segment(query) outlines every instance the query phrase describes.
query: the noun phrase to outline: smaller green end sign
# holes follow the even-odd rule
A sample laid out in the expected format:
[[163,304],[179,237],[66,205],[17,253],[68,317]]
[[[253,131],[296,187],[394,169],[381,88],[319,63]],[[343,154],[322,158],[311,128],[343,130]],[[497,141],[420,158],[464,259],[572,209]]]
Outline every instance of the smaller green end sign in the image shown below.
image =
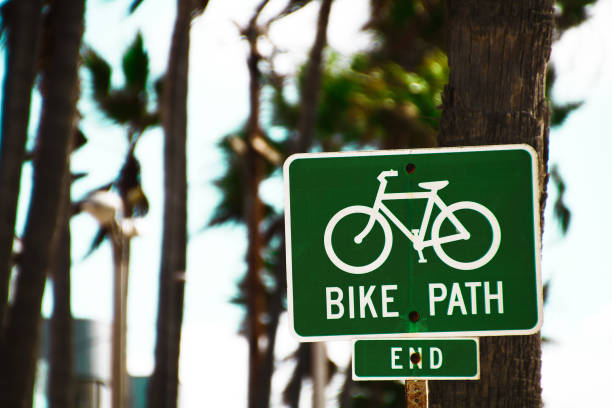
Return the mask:
[[386,339],[356,340],[353,344],[353,380],[399,380],[410,379],[433,380],[460,380],[479,379],[479,346],[478,339],[472,338],[446,339]]

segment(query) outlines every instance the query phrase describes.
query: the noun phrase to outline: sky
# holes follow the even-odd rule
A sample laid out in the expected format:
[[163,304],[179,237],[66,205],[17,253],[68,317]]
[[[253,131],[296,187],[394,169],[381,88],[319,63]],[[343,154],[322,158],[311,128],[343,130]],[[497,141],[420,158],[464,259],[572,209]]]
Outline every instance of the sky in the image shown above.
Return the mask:
[[[605,370],[612,364],[612,327],[609,317],[612,313],[612,275],[607,258],[612,218],[606,216],[610,195],[612,127],[608,118],[612,88],[612,31],[607,23],[612,12],[612,0],[599,0],[588,23],[567,32],[554,46],[551,59],[559,75],[553,93],[559,101],[584,101],[583,106],[570,115],[563,127],[551,131],[550,157],[567,183],[566,202],[572,213],[571,229],[562,237],[547,207],[542,259],[544,280],[552,283],[545,310],[543,333],[551,341],[543,347],[543,392],[547,407],[599,406],[608,398],[607,387],[611,377]],[[181,363],[181,406],[188,407],[205,397],[211,406],[245,407],[247,376],[247,344],[236,332],[243,312],[229,303],[244,270],[245,234],[243,227],[203,229],[220,194],[210,184],[224,169],[216,144],[220,137],[239,128],[246,118],[248,109],[247,95],[246,44],[240,39],[237,27],[246,23],[259,0],[211,1],[204,15],[193,22],[192,33],[189,108],[189,230],[190,236]],[[152,372],[162,212],[162,131],[152,130],[143,135],[136,152],[142,163],[143,184],[151,205],[143,236],[133,239],[128,304],[128,369],[132,375],[148,375]],[[146,0],[134,15],[126,18],[126,1],[90,0],[88,4],[85,42],[118,67],[123,51],[138,29],[142,31],[154,78],[164,72],[174,18],[173,1]],[[82,127],[90,142],[73,156],[72,171],[87,171],[91,175],[75,185],[72,195],[76,198],[115,177],[127,147],[124,131],[103,119],[86,97],[78,105],[84,116]],[[82,237],[73,241],[73,314],[78,317],[110,322],[112,285],[110,249],[105,245],[85,259],[90,240]],[[313,4],[274,26],[269,34],[278,47],[286,50],[277,61],[277,69],[289,73],[304,60],[312,42],[318,8]],[[329,37],[331,47],[345,55],[368,47],[372,39],[360,30],[367,16],[367,0],[336,0],[332,9]],[[298,343],[291,338],[285,316],[279,329],[278,348],[279,368],[273,380],[273,406],[280,406],[279,393],[292,366],[283,360]],[[84,213],[72,221],[73,236],[94,237],[96,222]],[[341,365],[348,361],[350,342],[328,342],[329,355]],[[264,198],[276,205],[282,202],[282,186],[279,179],[262,186]],[[265,14],[270,15],[284,7],[285,0],[272,0]],[[331,407],[334,389],[341,383],[337,378],[327,392]],[[122,83],[118,68],[113,75],[113,83]],[[48,314],[52,301],[47,295],[44,309]],[[88,93],[87,76],[83,73],[83,91]],[[551,189],[549,204],[557,194]],[[27,190],[20,199],[26,203]],[[20,212],[20,225],[26,215]],[[309,399],[307,386],[303,398]]]
[[609,290],[612,285],[612,267],[606,256],[610,253],[612,220],[608,215],[612,198],[609,186],[612,173],[612,125],[609,120],[612,90],[612,31],[609,24],[609,17],[612,13],[612,1],[599,1],[593,11],[593,17],[582,26],[569,31],[553,49],[551,58],[559,75],[553,94],[560,101],[570,102],[583,101],[582,107],[573,113],[562,127],[551,132],[550,149],[550,161],[556,164],[567,185],[566,202],[572,213],[571,225],[566,237],[560,237],[553,220],[548,217],[543,244],[543,270],[545,280],[550,280],[551,287],[549,300],[545,307],[543,333],[552,341],[543,348],[543,394],[548,407],[603,406],[609,399],[609,383],[612,378],[608,369],[612,364],[612,352],[609,346],[612,342],[612,297]]

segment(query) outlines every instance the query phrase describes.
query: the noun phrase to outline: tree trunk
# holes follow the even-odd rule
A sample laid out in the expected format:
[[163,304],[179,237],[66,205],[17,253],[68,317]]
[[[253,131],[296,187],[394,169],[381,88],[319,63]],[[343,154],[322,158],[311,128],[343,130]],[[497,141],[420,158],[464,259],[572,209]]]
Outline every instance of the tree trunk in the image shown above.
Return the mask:
[[259,4],[244,33],[249,44],[250,50],[247,62],[250,80],[249,89],[249,102],[250,110],[247,125],[247,150],[244,158],[245,162],[243,177],[245,188],[243,198],[243,212],[246,224],[248,245],[246,254],[247,268],[246,284],[247,290],[247,333],[249,348],[248,394],[248,408],[262,408],[268,406],[268,402],[265,398],[265,380],[262,375],[265,361],[265,353],[266,327],[264,321],[266,310],[266,297],[265,288],[262,281],[262,276],[264,264],[262,258],[263,239],[260,229],[264,214],[264,206],[258,194],[260,183],[263,177],[265,163],[254,148],[253,143],[255,139],[261,137],[260,120],[260,97],[262,84],[259,63],[261,59],[257,44],[260,34],[257,21],[262,10],[267,4],[269,0],[263,0]]
[[179,371],[179,361],[186,264],[187,234],[187,184],[186,151],[187,127],[187,104],[189,49],[190,41],[189,34],[191,21],[195,14],[203,12],[208,2],[189,0],[177,0],[177,13],[170,51],[168,70],[163,91],[162,120],[165,136],[164,163],[164,186],[165,190],[163,231],[156,347],[155,352],[155,367],[150,386],[148,402],[149,407],[171,408],[177,406]]
[[[548,109],[545,97],[545,75],[550,52],[553,28],[553,1],[527,0],[503,1],[473,0],[465,1],[449,0],[448,5],[449,16],[448,53],[450,72],[449,83],[444,92],[439,141],[441,146],[527,143],[535,148],[539,157],[541,191],[545,191],[548,129]],[[481,339],[481,380],[474,381],[430,382],[430,407],[542,407],[540,380],[541,354],[540,334],[529,336],[485,337]]]
[[316,122],[316,116],[323,66],[323,51],[327,43],[327,29],[331,10],[332,0],[323,0],[320,9],[317,24],[316,38],[310,52],[306,68],[306,73],[301,95],[301,109],[299,121],[298,138],[296,146],[296,152],[307,152],[312,146]]
[[261,375],[263,379],[262,390],[262,400],[268,401],[269,405],[271,386],[274,370],[276,337],[281,313],[283,312],[283,301],[286,295],[286,278],[285,255],[284,222],[280,221],[275,227],[277,232],[272,233],[277,236],[282,234],[282,241],[279,245],[278,250],[277,261],[274,267],[275,288],[268,298],[266,306],[268,318],[266,330],[266,336],[268,341],[264,359]]
[[76,118],[77,84],[77,70],[80,44],[83,31],[84,0],[55,0],[50,9],[50,59],[43,69],[43,103],[34,168],[33,189],[24,239],[24,252],[18,277],[15,300],[8,316],[6,334],[0,349],[0,395],[4,397],[3,406],[11,408],[31,407],[40,328],[40,309],[54,236],[56,232],[66,186],[71,137],[74,133],[74,123]]
[[7,39],[6,72],[3,87],[2,125],[0,143],[0,186],[2,186],[2,198],[0,202],[0,271],[0,338],[4,327],[7,304],[15,223],[22,168],[25,152],[32,87],[35,74],[35,64],[37,45],[40,31],[42,0],[14,0],[3,5],[3,24],[7,29]]
[[[70,304],[71,300],[70,291],[71,286],[70,271],[71,258],[70,253],[70,190],[66,188],[62,205],[61,222],[58,232],[55,247],[55,252],[50,270],[50,274],[53,280],[53,312],[50,324],[50,349],[49,366],[50,364],[48,391],[49,403],[49,408],[72,408],[74,404],[73,345],[72,338],[73,328]],[[69,173],[65,184],[69,187]]]

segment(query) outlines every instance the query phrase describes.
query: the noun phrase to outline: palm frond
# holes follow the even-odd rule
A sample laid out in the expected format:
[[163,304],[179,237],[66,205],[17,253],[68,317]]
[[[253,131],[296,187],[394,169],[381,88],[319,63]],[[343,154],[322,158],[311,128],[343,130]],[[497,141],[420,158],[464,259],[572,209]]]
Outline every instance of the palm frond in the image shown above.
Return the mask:
[[133,0],[129,8],[129,14],[130,14],[134,13],[139,6],[143,3],[143,0]]
[[289,0],[288,3],[282,11],[277,15],[270,20],[270,23],[280,19],[300,10],[311,2],[313,0]]
[[550,173],[550,178],[557,189],[558,193],[557,197],[553,205],[553,215],[558,222],[562,233],[566,234],[569,228],[571,219],[571,212],[565,202],[565,195],[566,185],[556,166],[553,166]]
[[[313,355],[312,350],[314,343],[300,343],[296,350],[289,358],[295,359],[296,364],[289,380],[282,394],[283,402],[293,408],[297,408],[299,402],[302,382],[303,380],[312,376],[311,363]],[[326,383],[328,383],[338,370],[338,366],[329,359],[327,359],[327,369],[328,375]]]
[[242,157],[246,151],[246,145],[244,141],[244,134],[226,136],[218,145],[225,158],[227,171],[219,178],[212,183],[221,191],[222,198],[215,208],[212,216],[208,224],[210,226],[216,226],[231,222],[242,222],[244,217],[243,212],[244,187],[243,172],[243,162]]
[[93,239],[87,252],[84,256],[84,259],[88,257],[99,248],[106,238],[110,236],[110,232],[107,228],[103,227],[100,227],[97,232]]
[[144,48],[142,35],[139,31],[134,40],[125,53],[122,62],[122,67],[126,82],[126,88],[130,89],[136,92],[140,92],[144,91],[148,79],[149,69],[149,60],[148,55]]
[[83,54],[83,62],[85,67],[91,73],[92,85],[94,92],[94,97],[99,104],[102,104],[105,98],[109,94],[110,88],[110,83],[112,68],[108,62],[91,48],[86,48]]
[[139,94],[125,89],[114,90],[106,97],[101,106],[103,111],[107,117],[118,124],[124,125],[129,123],[136,122],[140,119],[145,112],[145,106],[144,101],[140,98]]
[[569,115],[571,113],[582,106],[583,102],[574,103],[570,103],[562,105],[558,105],[553,102],[551,107],[552,115],[551,113],[550,125],[551,127],[558,126],[562,125],[565,121]]

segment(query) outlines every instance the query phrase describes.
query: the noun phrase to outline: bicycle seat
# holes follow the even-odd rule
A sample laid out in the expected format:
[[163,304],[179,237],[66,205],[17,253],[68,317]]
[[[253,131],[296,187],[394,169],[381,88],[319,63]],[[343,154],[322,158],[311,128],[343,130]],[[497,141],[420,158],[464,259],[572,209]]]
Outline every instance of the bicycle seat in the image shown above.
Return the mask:
[[449,181],[445,180],[440,180],[442,181],[437,181],[425,182],[419,183],[418,186],[424,189],[430,190],[434,191],[439,190],[445,187],[449,184]]

